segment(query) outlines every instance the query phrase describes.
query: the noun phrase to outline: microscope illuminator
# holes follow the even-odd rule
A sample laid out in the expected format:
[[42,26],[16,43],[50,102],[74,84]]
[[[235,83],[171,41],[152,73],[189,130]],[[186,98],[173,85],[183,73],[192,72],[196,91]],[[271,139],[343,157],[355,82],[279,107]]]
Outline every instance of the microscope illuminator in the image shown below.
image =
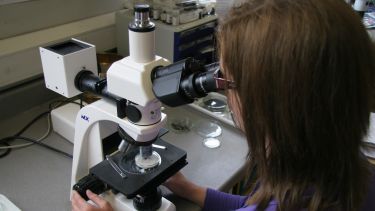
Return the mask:
[[95,46],[72,38],[71,40],[46,47],[39,47],[45,82],[47,88],[68,98],[74,97],[82,92],[75,87],[74,83],[76,75],[83,70],[91,71],[95,75],[97,75],[97,70],[96,51]]

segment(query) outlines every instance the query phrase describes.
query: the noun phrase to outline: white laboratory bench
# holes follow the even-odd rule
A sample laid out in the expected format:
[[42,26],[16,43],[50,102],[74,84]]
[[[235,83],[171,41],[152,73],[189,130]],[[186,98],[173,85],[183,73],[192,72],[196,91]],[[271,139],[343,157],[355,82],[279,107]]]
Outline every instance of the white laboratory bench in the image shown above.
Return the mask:
[[[69,198],[72,159],[56,153],[39,146],[35,145],[30,147],[14,150],[7,156],[0,159],[0,194],[4,195],[22,210],[38,211],[49,210],[71,210]],[[241,136],[238,130],[225,124],[221,124],[223,129],[222,135],[220,136],[221,146],[215,149],[210,149],[203,146],[201,137],[192,131],[185,133],[177,134],[172,131],[165,135],[163,139],[187,151],[187,159],[189,164],[181,170],[187,178],[200,185],[220,190],[227,191],[244,177],[247,167],[246,159],[247,151],[247,144],[243,136]],[[41,105],[8,119],[0,121],[0,138],[11,135],[19,130],[35,116],[47,110],[48,105]],[[194,122],[204,118],[214,120],[210,117],[190,107],[185,106],[172,109],[166,109],[169,118],[189,117]],[[71,154],[73,150],[73,145],[53,131],[50,136],[43,142]],[[199,210],[198,206],[174,195],[163,188],[164,196],[172,201],[176,206],[178,210]],[[23,136],[37,138],[43,135],[47,129],[47,121],[44,117],[23,134]]]

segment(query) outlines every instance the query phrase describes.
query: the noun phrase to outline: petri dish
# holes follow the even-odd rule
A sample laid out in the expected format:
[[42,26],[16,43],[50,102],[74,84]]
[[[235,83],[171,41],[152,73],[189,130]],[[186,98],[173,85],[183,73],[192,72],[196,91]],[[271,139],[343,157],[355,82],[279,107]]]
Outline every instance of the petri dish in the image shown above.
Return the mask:
[[212,149],[217,148],[221,145],[221,144],[220,140],[216,138],[211,138],[212,137],[208,138],[205,138],[203,141],[204,146],[205,146]]
[[150,158],[152,159],[143,159],[140,155],[138,149],[138,148],[135,149],[127,153],[121,158],[120,159],[118,163],[120,169],[125,172],[129,174],[133,174],[133,175],[150,173],[154,172],[161,163],[161,157],[155,150]]
[[150,157],[146,158],[139,154],[135,156],[135,162],[138,167],[145,170],[156,167],[156,166],[160,165],[161,161],[161,158],[159,154],[155,151],[153,151]]
[[208,148],[212,149],[217,148],[221,145],[221,141],[216,137],[219,137],[222,133],[222,128],[217,123],[207,120],[201,120],[194,125],[194,131],[203,138],[203,145]]
[[208,110],[214,113],[224,115],[227,109],[227,103],[223,100],[215,98],[208,98],[203,100],[203,107]]
[[204,138],[214,138],[220,136],[222,133],[222,129],[217,123],[207,120],[200,120],[202,121],[198,121],[194,126],[194,130],[196,133]]

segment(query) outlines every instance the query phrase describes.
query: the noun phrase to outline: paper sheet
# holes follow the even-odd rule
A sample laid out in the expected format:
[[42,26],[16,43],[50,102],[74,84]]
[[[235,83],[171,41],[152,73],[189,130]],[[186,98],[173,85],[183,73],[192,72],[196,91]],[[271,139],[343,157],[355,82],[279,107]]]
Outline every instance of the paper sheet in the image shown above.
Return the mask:
[[371,146],[366,149],[362,149],[362,152],[367,156],[373,158],[375,158],[375,113],[371,113],[370,120],[370,124],[368,134],[364,141],[368,143]]
[[0,211],[21,211],[18,207],[13,204],[8,198],[1,194],[0,195]]
[[375,145],[375,113],[371,113],[370,120],[370,125],[369,129],[368,134],[364,141],[369,143]]

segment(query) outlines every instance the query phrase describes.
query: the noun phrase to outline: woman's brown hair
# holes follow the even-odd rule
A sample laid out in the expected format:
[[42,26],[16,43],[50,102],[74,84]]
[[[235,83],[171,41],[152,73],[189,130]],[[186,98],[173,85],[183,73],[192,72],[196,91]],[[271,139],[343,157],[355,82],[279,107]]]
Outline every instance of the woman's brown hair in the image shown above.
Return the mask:
[[237,83],[234,91],[241,114],[240,119],[249,144],[249,158],[257,167],[260,186],[252,197],[248,199],[248,204],[258,204],[258,210],[264,210],[272,198],[279,202],[279,210],[293,210],[304,208],[311,210],[325,210],[329,209],[348,210],[356,210],[360,208],[366,194],[370,173],[368,165],[360,150],[369,125],[370,103],[370,88],[374,82],[375,58],[374,47],[359,18],[343,0],[249,0],[237,7],[233,8],[219,26],[218,35],[221,62],[224,75]]

